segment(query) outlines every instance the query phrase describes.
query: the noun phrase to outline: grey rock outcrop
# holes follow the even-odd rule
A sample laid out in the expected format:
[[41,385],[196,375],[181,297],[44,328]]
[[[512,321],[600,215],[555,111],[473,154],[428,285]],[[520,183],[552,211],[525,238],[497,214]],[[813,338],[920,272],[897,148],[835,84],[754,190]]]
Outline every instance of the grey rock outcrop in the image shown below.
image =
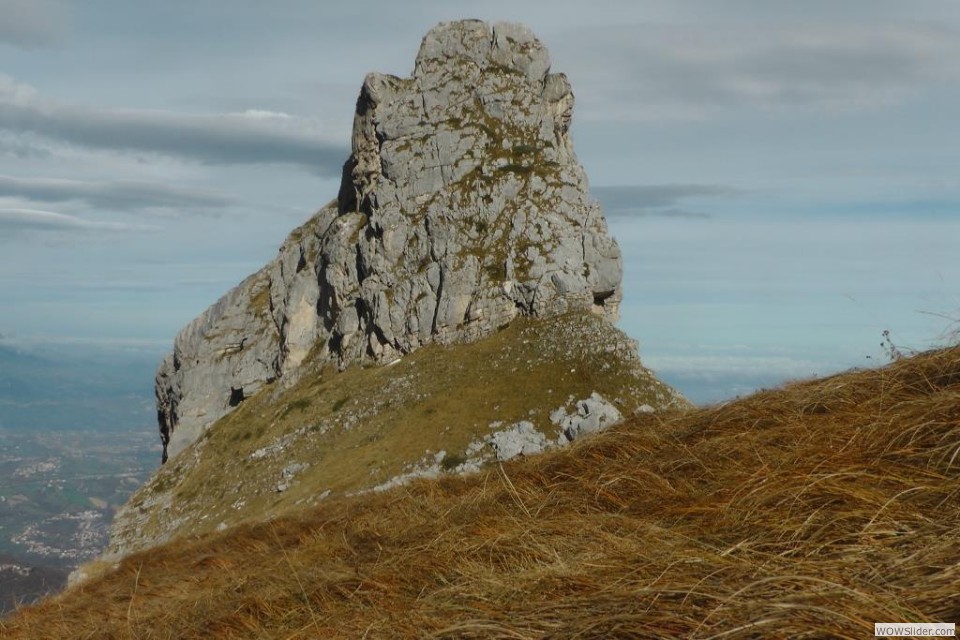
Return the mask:
[[622,420],[622,415],[618,409],[595,391],[590,397],[576,402],[575,412],[568,414],[562,406],[550,414],[551,421],[561,429],[561,438],[565,438],[567,442],[572,442],[586,434],[593,433],[604,429]]
[[351,155],[345,164],[339,197],[288,237],[274,260],[226,295],[183,330],[157,373],[158,418],[166,455],[174,455],[199,437],[204,429],[267,383],[297,378],[308,355],[312,367],[329,362],[343,368],[361,361],[386,362],[434,341],[446,344],[480,339],[521,315],[546,317],[585,307],[614,319],[621,297],[621,258],[598,204],[589,196],[586,176],[574,153],[569,133],[574,97],[565,75],[551,72],[547,51],[528,29],[520,25],[463,21],[441,24],[425,35],[410,78],[371,73],[364,81],[356,106]]
[[504,430],[496,432],[487,437],[487,441],[495,451],[497,460],[503,462],[519,456],[529,456],[541,453],[550,446],[546,436],[537,430],[534,424],[528,421],[521,421]]

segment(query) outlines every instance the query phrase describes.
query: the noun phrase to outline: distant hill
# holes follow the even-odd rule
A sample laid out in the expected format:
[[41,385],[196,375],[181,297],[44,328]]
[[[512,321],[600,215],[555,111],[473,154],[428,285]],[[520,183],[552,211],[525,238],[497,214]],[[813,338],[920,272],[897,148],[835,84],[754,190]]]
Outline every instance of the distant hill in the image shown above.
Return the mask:
[[155,364],[149,356],[109,352],[99,358],[65,349],[55,354],[39,354],[0,345],[0,428],[15,429],[70,429],[127,427],[151,422],[154,418],[151,389]]
[[41,388],[36,382],[43,377],[52,382],[53,364],[35,356],[30,355],[8,347],[0,346],[0,398],[10,400],[20,398],[26,401],[36,397]]

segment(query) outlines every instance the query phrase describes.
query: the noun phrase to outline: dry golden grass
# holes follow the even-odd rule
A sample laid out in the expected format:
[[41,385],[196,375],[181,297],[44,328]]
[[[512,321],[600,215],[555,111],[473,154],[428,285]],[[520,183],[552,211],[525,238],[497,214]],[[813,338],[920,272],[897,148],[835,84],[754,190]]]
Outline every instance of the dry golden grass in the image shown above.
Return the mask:
[[562,451],[493,469],[473,477],[420,483],[385,494],[335,500],[300,515],[188,539],[127,557],[117,571],[19,612],[3,622],[0,631],[7,638],[607,638],[746,638],[765,637],[866,638],[878,621],[960,621],[960,347],[909,358],[881,370],[850,373],[767,392],[715,408],[634,420]]

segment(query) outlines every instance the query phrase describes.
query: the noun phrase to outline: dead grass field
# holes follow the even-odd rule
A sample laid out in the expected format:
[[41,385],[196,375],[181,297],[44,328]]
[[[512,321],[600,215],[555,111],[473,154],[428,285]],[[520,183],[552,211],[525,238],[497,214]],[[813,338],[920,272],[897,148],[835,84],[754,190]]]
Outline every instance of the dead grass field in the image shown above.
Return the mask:
[[195,537],[126,557],[115,571],[6,618],[0,626],[4,638],[750,638],[872,638],[874,622],[960,622],[960,347],[914,356],[878,370],[855,372],[793,385],[720,406],[662,417],[643,416],[563,450],[495,468],[475,476],[418,483],[383,494],[335,499],[299,514]]

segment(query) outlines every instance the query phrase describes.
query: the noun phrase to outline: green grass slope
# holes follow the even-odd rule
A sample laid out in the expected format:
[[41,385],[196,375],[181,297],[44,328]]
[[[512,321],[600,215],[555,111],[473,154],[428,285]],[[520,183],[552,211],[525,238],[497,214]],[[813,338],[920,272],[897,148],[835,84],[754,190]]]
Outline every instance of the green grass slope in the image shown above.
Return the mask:
[[111,546],[117,551],[140,548],[177,535],[200,533],[254,519],[263,519],[331,497],[365,491],[410,471],[419,462],[436,460],[437,453],[444,452],[443,467],[451,470],[466,457],[467,445],[491,433],[490,424],[529,420],[550,437],[558,433],[548,414],[598,391],[628,416],[644,403],[660,409],[686,406],[685,401],[641,366],[631,341],[604,319],[588,313],[573,313],[549,320],[520,319],[493,336],[472,344],[424,347],[389,366],[354,367],[342,372],[305,368],[296,385],[268,387],[216,423],[198,442],[165,465],[131,500],[118,517]]
[[770,391],[721,406],[664,416],[644,415],[558,451],[497,466],[470,477],[423,481],[383,493],[331,499],[297,514],[192,537],[125,558],[116,570],[3,620],[0,632],[7,638],[651,638],[872,638],[873,622],[956,622],[960,613],[960,347],[916,356],[877,370],[850,373]]

